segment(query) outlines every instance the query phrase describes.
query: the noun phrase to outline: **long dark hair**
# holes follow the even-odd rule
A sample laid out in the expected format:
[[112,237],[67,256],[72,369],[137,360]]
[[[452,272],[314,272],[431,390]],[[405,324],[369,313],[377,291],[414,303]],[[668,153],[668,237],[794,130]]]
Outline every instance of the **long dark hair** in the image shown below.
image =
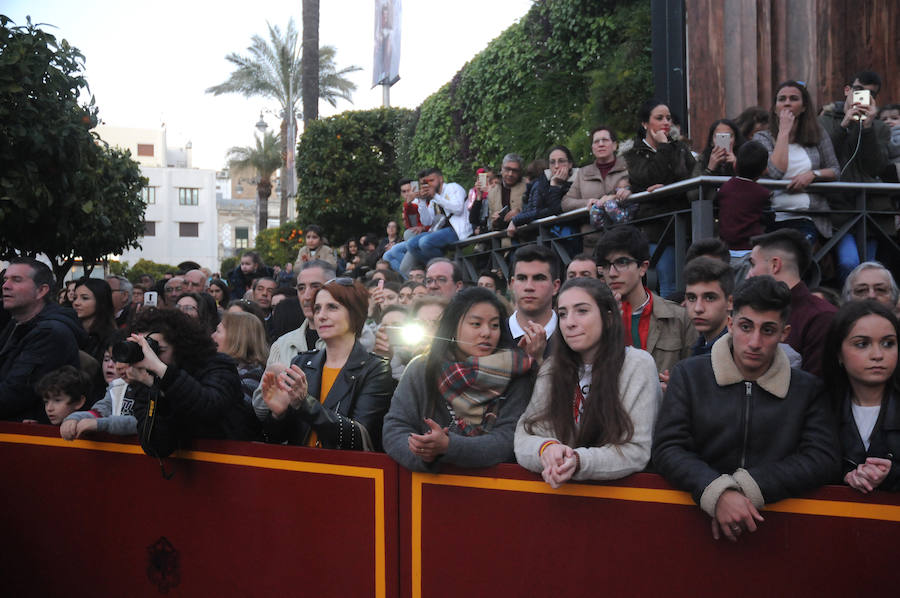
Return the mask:
[[85,277],[77,281],[76,287],[85,286],[93,294],[95,301],[95,308],[94,319],[89,333],[104,341],[116,331],[115,312],[113,305],[111,288],[105,279]]
[[550,378],[551,395],[545,412],[537,414],[525,422],[525,428],[530,434],[535,423],[541,421],[548,422],[560,440],[575,447],[584,447],[622,444],[630,440],[634,432],[633,422],[622,405],[619,393],[619,376],[625,360],[624,330],[616,300],[608,287],[599,280],[587,278],[574,278],[566,281],[559,293],[560,298],[568,289],[578,288],[584,290],[594,300],[600,311],[602,322],[602,331],[597,350],[592,366],[591,387],[584,404],[584,411],[580,426],[576,429],[572,413],[576,386],[579,382],[579,369],[582,364],[581,355],[572,349],[561,339],[556,343],[553,351]]
[[797,118],[797,127],[794,142],[806,146],[817,145],[821,137],[821,127],[816,117],[816,111],[809,92],[805,85],[793,80],[788,80],[778,85],[773,99],[769,122],[769,128],[773,139],[777,139],[779,128],[779,116],[775,110],[778,95],[784,87],[796,87],[800,92],[805,109]]
[[[843,305],[837,312],[832,320],[825,341],[823,366],[825,386],[831,394],[832,403],[836,409],[843,403],[850,389],[850,382],[846,371],[840,360],[841,347],[857,321],[866,315],[876,315],[889,321],[900,340],[900,324],[891,310],[877,301],[868,299],[861,301],[851,301]],[[886,384],[885,395],[891,393],[900,394],[900,367],[895,367],[893,374]]]
[[708,167],[710,157],[714,147],[713,139],[715,130],[720,124],[724,124],[731,129],[733,137],[733,144],[732,151],[736,156],[739,147],[745,143],[746,139],[736,123],[728,119],[720,119],[711,124],[709,129],[706,147],[703,152],[701,162],[704,168]]
[[447,362],[460,361],[455,339],[460,322],[474,305],[488,303],[497,309],[500,319],[500,338],[496,349],[510,349],[516,346],[508,326],[508,315],[504,306],[494,292],[482,287],[470,287],[457,293],[443,312],[442,316],[427,356],[425,372],[427,391],[426,403],[424,413],[432,415],[440,399],[438,385],[440,371]]

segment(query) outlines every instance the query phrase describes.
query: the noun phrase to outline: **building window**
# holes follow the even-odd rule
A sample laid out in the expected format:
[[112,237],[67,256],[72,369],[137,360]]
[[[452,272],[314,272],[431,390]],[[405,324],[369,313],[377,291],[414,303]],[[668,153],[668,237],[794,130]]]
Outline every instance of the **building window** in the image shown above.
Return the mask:
[[156,193],[157,187],[145,187],[141,190],[143,202],[147,205],[151,205],[156,204]]
[[153,144],[140,144],[140,142],[137,146],[137,152],[138,156],[154,157],[154,148]]
[[245,227],[235,227],[235,241],[236,239],[235,247],[239,249],[249,248],[249,228]]
[[155,226],[156,222],[152,221],[146,221],[144,225],[144,237],[152,237],[156,235],[155,230]]
[[195,222],[180,222],[179,225],[179,237],[199,237],[199,223]]
[[198,205],[199,197],[199,188],[178,188],[179,200],[179,205]]

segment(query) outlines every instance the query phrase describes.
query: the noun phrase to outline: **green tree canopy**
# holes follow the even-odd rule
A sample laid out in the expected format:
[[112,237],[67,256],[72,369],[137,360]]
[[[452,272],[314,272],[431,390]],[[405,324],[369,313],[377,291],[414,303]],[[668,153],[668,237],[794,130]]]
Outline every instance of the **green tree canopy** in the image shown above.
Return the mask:
[[144,205],[140,197],[140,189],[146,182],[129,153],[107,148],[91,130],[96,124],[98,111],[92,99],[85,105],[79,104],[78,93],[89,88],[82,72],[85,57],[65,40],[59,41],[29,21],[26,26],[15,26],[9,18],[0,14],[0,257],[8,258],[17,254],[47,254],[59,279],[79,256],[88,264],[138,245],[137,241],[143,230]]

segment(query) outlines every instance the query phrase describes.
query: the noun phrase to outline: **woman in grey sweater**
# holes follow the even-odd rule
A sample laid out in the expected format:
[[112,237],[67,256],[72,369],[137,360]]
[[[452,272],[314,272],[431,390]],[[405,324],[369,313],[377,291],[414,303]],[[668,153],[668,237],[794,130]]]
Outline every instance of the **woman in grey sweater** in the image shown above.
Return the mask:
[[577,278],[566,282],[560,291],[558,304],[560,341],[555,345],[553,357],[541,367],[529,407],[519,421],[515,434],[515,451],[518,462],[524,467],[540,474],[554,489],[569,480],[604,480],[621,478],[643,469],[650,459],[651,435],[662,396],[655,363],[650,353],[624,345],[623,325],[615,299],[607,286],[595,279]]
[[484,288],[469,288],[458,293],[445,310],[429,352],[410,362],[393,396],[390,409],[384,421],[383,440],[385,451],[402,466],[415,471],[436,471],[445,463],[463,467],[485,467],[513,459],[513,438],[516,422],[528,403],[533,377],[531,373],[533,361],[523,350],[516,348],[508,327],[508,315],[495,294]]

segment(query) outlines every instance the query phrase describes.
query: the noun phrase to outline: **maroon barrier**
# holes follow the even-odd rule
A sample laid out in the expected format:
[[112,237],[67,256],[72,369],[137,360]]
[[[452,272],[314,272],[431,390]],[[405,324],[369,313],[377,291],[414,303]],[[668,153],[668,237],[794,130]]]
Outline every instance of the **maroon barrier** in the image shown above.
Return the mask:
[[512,464],[481,471],[450,471],[440,475],[412,474],[401,469],[400,574],[401,597],[431,598],[447,596],[742,596],[858,596],[883,594],[896,584],[896,548],[900,543],[900,495],[880,491],[868,497],[848,488],[826,487],[806,497],[778,502],[761,513],[765,519],[756,533],[745,534],[738,543],[711,539],[710,520],[695,506],[688,495],[674,490],[655,474],[639,474],[608,484],[572,484],[555,491],[534,475]]
[[0,423],[0,460],[3,464],[1,521],[4,547],[0,559],[0,586],[5,596],[159,596],[166,591],[168,596],[397,596],[397,465],[386,455],[219,441],[198,441],[191,450],[165,462],[174,477],[164,480],[157,461],[144,455],[132,439],[106,437],[101,441],[62,441],[56,427]]
[[157,461],[144,455],[133,440],[107,437],[97,441],[63,442],[54,427],[0,422],[0,460],[3,464],[0,576],[4,596],[269,596],[273,595],[413,597],[472,596],[584,596],[779,595],[854,596],[886,591],[894,584],[894,550],[900,543],[900,495],[879,491],[867,497],[847,488],[827,487],[805,497],[769,505],[758,533],[745,535],[737,544],[711,539],[709,521],[685,494],[672,489],[658,475],[640,474],[605,484],[570,484],[554,491],[536,476],[513,464],[477,471],[448,470],[439,475],[414,474],[398,468],[386,455],[233,442],[202,441],[165,464],[174,477],[164,480]]

